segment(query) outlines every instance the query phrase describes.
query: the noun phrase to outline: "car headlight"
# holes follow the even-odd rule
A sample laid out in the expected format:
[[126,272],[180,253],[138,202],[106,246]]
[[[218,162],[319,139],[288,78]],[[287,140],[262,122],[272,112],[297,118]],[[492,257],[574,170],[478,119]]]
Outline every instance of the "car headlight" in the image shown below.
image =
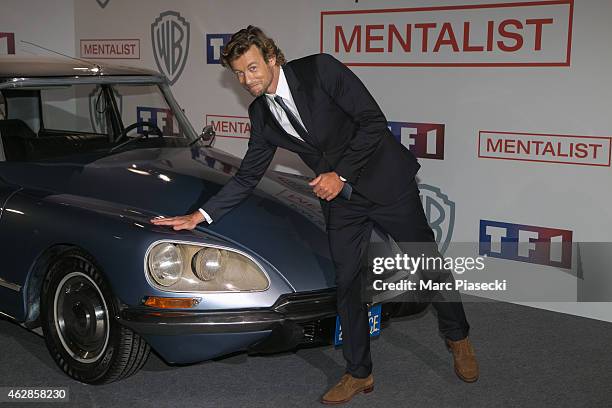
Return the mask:
[[150,252],[148,262],[150,275],[156,283],[164,287],[168,287],[177,283],[181,278],[183,270],[183,260],[180,249],[175,244],[169,243],[164,243],[154,247]]
[[198,278],[203,281],[210,281],[216,278],[217,275],[224,270],[226,261],[228,257],[227,251],[216,248],[205,248],[198,251],[192,259],[192,269]]
[[[184,292],[246,292],[266,290],[269,286],[269,279],[261,267],[250,257],[236,250],[217,247],[176,242],[174,243],[164,242],[155,245],[150,249],[148,257],[148,274],[152,277],[153,283],[160,285],[160,289]],[[170,271],[170,265],[176,259],[175,254],[180,258],[175,269],[182,272],[170,275],[177,278],[170,283],[170,278],[160,279],[161,269],[155,259],[166,260]],[[174,247],[174,252],[169,248]]]

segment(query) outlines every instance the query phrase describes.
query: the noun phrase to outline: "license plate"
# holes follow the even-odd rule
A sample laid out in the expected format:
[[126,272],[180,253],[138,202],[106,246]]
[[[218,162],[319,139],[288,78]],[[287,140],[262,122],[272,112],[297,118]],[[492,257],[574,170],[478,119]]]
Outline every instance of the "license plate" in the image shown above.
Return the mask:
[[[370,331],[370,337],[380,336],[381,332],[381,304],[377,304],[370,307],[368,312]],[[335,333],[334,340],[334,345],[341,345],[343,340],[342,337],[342,329],[339,316],[337,316],[336,321]]]

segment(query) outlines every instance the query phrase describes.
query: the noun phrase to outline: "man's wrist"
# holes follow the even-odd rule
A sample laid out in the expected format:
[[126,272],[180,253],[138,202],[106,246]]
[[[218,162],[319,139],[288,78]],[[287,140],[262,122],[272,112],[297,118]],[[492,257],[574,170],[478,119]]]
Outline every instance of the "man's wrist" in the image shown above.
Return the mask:
[[343,177],[343,175],[342,175],[336,171],[335,170],[331,172],[333,173],[338,177],[339,177],[340,180],[345,183],[347,182],[347,178]]
[[211,224],[213,221],[209,214],[204,210],[202,208],[198,208],[198,211],[203,218],[200,222],[205,221],[209,224]]

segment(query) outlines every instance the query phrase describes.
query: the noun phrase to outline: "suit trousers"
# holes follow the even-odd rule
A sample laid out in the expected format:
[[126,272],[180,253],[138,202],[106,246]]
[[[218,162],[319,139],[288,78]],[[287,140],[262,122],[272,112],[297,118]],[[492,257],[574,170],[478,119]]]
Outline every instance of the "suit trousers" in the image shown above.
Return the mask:
[[[440,256],[435,241],[434,235],[426,219],[416,182],[414,179],[408,190],[394,203],[387,205],[376,204],[354,190],[350,201],[339,197],[331,201],[328,223],[328,236],[330,249],[336,272],[337,298],[337,309],[341,320],[343,336],[343,355],[347,363],[346,371],[354,377],[365,378],[373,371],[370,350],[368,307],[363,295],[367,280],[367,268],[364,267],[372,230],[374,226],[389,234],[397,243],[416,243],[425,249],[425,256]],[[439,301],[443,298],[437,293],[431,293],[429,299],[437,312],[439,329],[444,338],[455,341],[462,339],[468,335],[469,327],[458,291],[453,291],[451,301]],[[454,280],[450,271],[426,272],[424,278],[436,282]]]

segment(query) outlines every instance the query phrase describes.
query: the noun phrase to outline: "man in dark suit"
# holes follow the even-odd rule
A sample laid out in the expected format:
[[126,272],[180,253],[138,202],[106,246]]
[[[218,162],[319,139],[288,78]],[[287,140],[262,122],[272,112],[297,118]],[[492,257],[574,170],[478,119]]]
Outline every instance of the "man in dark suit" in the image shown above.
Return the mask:
[[[343,329],[343,355],[347,362],[346,372],[341,381],[324,395],[322,403],[340,403],[348,401],[357,393],[372,391],[373,385],[367,306],[362,297],[364,282],[362,265],[373,226],[377,224],[398,242],[436,243],[424,214],[415,177],[420,166],[412,153],[397,141],[387,128],[387,121],[373,97],[354,73],[330,55],[320,54],[306,57],[286,63],[283,53],[259,28],[250,26],[235,33],[223,50],[222,63],[235,73],[240,83],[256,98],[250,106],[251,134],[247,151],[237,174],[213,197],[192,214],[151,221],[159,225],[170,225],[177,229],[191,229],[204,220],[210,223],[219,219],[245,199],[253,190],[272,161],[277,146],[297,153],[317,176],[309,183],[321,202],[327,225],[331,255],[336,269],[337,305]],[[467,337],[469,328],[461,302],[434,302],[439,322],[439,328],[453,354],[456,374],[465,381],[472,382],[478,378],[478,368],[472,347]]]

